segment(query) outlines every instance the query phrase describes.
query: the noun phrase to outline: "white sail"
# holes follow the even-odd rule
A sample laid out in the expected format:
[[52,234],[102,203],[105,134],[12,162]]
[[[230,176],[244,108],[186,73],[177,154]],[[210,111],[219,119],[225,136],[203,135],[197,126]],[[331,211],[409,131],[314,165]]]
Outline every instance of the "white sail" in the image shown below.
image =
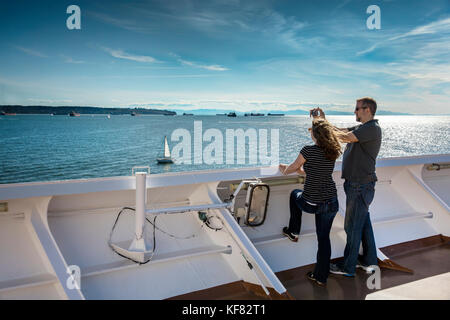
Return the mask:
[[164,157],[166,158],[170,158],[170,151],[167,140],[167,137],[165,137],[164,146]]

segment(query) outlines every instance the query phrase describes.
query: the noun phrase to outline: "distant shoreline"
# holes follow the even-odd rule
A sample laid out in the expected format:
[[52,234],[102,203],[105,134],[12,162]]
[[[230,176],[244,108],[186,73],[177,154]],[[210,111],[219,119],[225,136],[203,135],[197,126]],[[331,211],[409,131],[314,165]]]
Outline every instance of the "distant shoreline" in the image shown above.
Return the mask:
[[93,115],[97,114],[124,115],[129,115],[133,113],[145,115],[176,115],[177,113],[173,111],[152,109],[136,108],[108,108],[96,107],[74,106],[34,106],[12,105],[0,105],[0,112],[15,114],[44,114],[67,115],[71,112],[82,114],[88,114]]
[[[181,110],[176,109],[175,111],[169,110],[138,108],[110,108],[102,107],[80,106],[35,106],[13,105],[0,105],[0,113],[11,114],[30,114],[41,115],[45,114],[66,115],[73,111],[82,115],[130,115],[134,113],[137,115],[182,115]],[[250,111],[255,112],[264,113],[264,116],[268,116],[269,112],[273,114],[269,116],[281,115],[289,116],[310,115],[306,110],[262,110],[260,111]],[[394,112],[382,110],[378,110],[376,114],[378,116],[443,116],[447,116],[450,114],[417,114]],[[194,109],[190,110],[183,110],[183,112],[188,112],[193,115],[214,115],[224,110],[214,109]],[[353,112],[326,110],[326,114],[330,116],[341,115],[354,115]],[[246,112],[235,111],[238,116],[244,116]]]

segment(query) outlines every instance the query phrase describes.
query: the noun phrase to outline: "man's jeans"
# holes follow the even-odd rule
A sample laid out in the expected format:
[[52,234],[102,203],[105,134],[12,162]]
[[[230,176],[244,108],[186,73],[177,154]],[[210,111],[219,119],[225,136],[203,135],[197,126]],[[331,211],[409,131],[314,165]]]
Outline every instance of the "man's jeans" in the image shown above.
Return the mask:
[[323,203],[318,204],[314,206],[305,201],[301,196],[302,190],[296,189],[291,192],[290,199],[290,211],[289,232],[296,234],[300,234],[302,211],[315,214],[316,233],[318,241],[317,262],[313,272],[316,279],[321,282],[326,283],[329,272],[329,268],[331,253],[330,232],[335,215],[339,209],[339,205],[337,197]]
[[360,245],[362,241],[363,254],[360,258],[362,264],[367,265],[377,265],[377,255],[375,241],[369,211],[369,206],[373,200],[375,192],[375,181],[362,184],[346,180],[344,184],[344,188],[346,195],[346,209],[344,229],[347,235],[347,240],[344,252],[344,260],[341,266],[345,272],[351,274],[355,273]]

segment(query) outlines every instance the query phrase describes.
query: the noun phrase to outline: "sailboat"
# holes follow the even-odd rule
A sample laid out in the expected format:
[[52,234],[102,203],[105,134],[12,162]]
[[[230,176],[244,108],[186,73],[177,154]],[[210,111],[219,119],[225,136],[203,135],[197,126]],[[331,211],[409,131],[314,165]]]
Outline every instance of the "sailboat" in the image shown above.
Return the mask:
[[160,158],[157,158],[158,165],[159,164],[173,163],[173,161],[170,154],[170,151],[167,140],[167,138],[165,135],[164,142],[164,157]]

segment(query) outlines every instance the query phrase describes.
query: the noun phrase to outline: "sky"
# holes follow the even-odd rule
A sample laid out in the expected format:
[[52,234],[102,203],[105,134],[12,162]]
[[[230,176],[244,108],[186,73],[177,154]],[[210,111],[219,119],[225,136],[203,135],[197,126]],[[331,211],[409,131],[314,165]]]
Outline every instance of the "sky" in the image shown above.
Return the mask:
[[[326,110],[353,111],[357,97],[370,96],[376,99],[381,110],[412,113],[450,114],[450,2],[446,0],[421,1],[413,0],[341,0],[337,1],[263,0],[248,1],[232,0],[165,0],[145,1],[123,0],[94,1],[56,0],[50,1],[0,0],[0,104],[45,105],[57,106],[142,107],[161,109],[222,109],[239,111],[308,109],[312,106],[322,106]],[[66,23],[71,14],[65,11],[71,5],[79,5],[82,29],[69,30]],[[366,23],[373,13],[365,11],[371,4],[380,7],[380,29],[369,29]]]

